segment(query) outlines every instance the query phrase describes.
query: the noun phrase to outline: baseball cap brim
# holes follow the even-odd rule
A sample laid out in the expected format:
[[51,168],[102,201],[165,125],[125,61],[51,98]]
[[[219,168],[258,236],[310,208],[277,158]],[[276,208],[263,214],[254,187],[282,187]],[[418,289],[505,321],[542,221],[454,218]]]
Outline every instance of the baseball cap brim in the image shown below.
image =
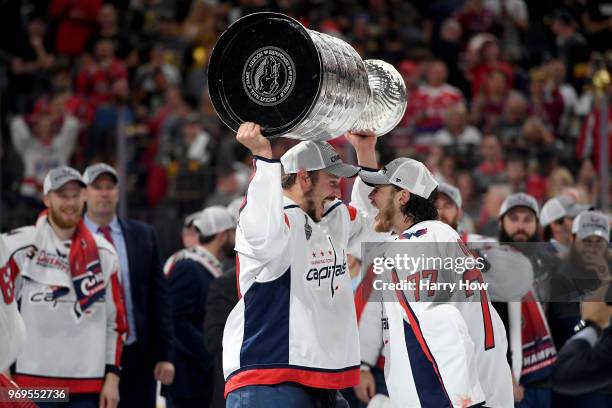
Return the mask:
[[56,191],[60,189],[67,184],[71,182],[76,182],[82,186],[80,187],[86,188],[86,184],[83,181],[83,180],[77,177],[72,178],[68,179],[60,185],[55,188],[49,191]]
[[358,174],[361,168],[351,165],[342,163],[338,163],[321,169],[321,170],[336,176],[344,178],[348,178],[353,177]]
[[574,203],[567,209],[567,213],[566,216],[573,218],[574,218],[584,211],[588,211],[593,209],[593,206],[586,204],[578,204]]
[[607,234],[605,230],[601,229],[589,229],[586,231],[578,231],[576,234],[577,237],[582,240],[587,238],[593,236],[601,237],[607,241],[609,240],[609,234]]
[[359,176],[363,182],[367,185],[371,186],[380,185],[387,185],[392,184],[386,176],[380,172],[375,172],[363,170],[359,174]]

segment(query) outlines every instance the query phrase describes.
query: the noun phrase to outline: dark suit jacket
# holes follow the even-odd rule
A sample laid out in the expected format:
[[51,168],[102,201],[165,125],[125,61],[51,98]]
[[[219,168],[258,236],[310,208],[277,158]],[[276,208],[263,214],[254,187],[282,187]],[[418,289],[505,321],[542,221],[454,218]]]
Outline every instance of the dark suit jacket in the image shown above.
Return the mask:
[[170,393],[173,399],[195,399],[200,400],[202,406],[207,406],[212,393],[211,379],[213,366],[213,356],[207,352],[204,343],[204,321],[207,313],[206,304],[209,287],[214,280],[214,276],[201,264],[191,259],[184,259],[177,262],[167,276],[169,287],[175,335],[176,337],[175,358],[176,374],[174,382],[170,387]]
[[143,358],[151,369],[158,361],[173,361],[173,331],[167,285],[162,269],[157,240],[157,236],[152,226],[130,219],[119,219],[124,237],[128,256],[129,271],[134,318],[136,329],[138,349],[144,353]]
[[238,297],[235,268],[225,271],[223,276],[216,279],[210,285],[207,302],[207,312],[204,327],[204,338],[206,347],[214,356],[213,386],[214,386],[212,401],[209,408],[225,408],[224,387],[225,383],[223,374],[222,359],[222,345],[223,333],[226,321],[230,313],[238,301]]
[[569,339],[559,352],[554,368],[552,377],[554,389],[560,393],[573,395],[600,390],[605,387],[609,388],[612,384],[612,326],[608,326],[593,347],[584,339]]

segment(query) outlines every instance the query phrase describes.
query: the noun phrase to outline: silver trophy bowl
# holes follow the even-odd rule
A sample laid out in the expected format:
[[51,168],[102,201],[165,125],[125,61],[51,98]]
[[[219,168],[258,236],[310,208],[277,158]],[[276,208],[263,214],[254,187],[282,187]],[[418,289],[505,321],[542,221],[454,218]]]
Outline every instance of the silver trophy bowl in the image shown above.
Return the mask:
[[380,137],[392,130],[402,118],[407,104],[406,88],[401,76],[393,66],[381,60],[362,60],[356,51],[347,43],[330,35],[307,29],[294,19],[278,13],[256,13],[244,17],[232,24],[220,37],[212,52],[208,70],[209,90],[214,108],[223,122],[235,132],[242,122],[256,122],[262,126],[264,135],[268,137],[280,136],[304,140],[329,140],[350,131],[358,133],[371,132]]

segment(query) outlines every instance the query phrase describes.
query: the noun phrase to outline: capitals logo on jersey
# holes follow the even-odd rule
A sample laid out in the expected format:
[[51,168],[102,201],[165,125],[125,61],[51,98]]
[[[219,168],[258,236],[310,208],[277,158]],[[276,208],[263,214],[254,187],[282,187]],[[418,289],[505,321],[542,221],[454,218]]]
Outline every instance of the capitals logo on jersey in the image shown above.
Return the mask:
[[411,239],[413,237],[417,238],[426,234],[427,234],[427,228],[423,228],[414,232],[402,234],[402,238],[406,239],[407,240]]
[[337,263],[335,251],[330,250],[326,251],[322,250],[315,250],[311,253],[312,257],[310,261],[310,267],[306,275],[306,280],[310,282],[316,282],[317,286],[320,287],[330,278],[331,296],[333,297],[335,293],[339,288],[338,286],[334,286],[334,278],[345,274],[347,270],[347,265],[345,260],[343,263]]

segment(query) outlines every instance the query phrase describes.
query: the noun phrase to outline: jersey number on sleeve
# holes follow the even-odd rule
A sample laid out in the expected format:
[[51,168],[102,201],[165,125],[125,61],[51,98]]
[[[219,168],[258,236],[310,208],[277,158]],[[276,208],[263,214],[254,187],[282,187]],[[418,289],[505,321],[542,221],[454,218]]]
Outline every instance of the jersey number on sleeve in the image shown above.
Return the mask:
[[[485,337],[485,351],[495,347],[494,331],[487,293],[486,289],[482,288],[480,290],[480,301],[482,309],[484,327]],[[464,271],[463,278],[464,282],[468,283],[471,282],[478,282],[482,284],[484,283],[484,279],[480,270],[476,268]],[[473,255],[462,240],[459,239],[458,242],[462,250],[466,256],[471,256]],[[466,297],[469,298],[474,295],[474,291],[468,288],[466,290]]]

